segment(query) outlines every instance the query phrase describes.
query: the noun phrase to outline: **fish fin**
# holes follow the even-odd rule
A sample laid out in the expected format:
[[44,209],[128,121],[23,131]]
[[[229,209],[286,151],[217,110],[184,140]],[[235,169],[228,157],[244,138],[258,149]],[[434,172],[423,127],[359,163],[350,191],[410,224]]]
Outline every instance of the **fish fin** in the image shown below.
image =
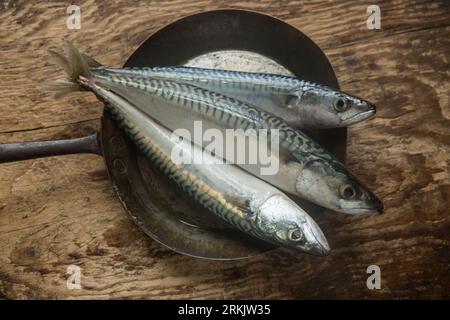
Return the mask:
[[250,201],[248,198],[235,196],[225,195],[225,199],[231,204],[235,206],[240,209],[240,211],[244,213],[246,217],[251,218],[254,214],[254,212],[251,207]]
[[287,106],[293,102],[294,100],[294,102],[299,98],[298,94],[293,92],[294,93],[287,93],[285,96],[281,97],[285,100],[283,102],[285,106]]
[[83,56],[81,52],[69,41],[65,39],[65,43],[64,50],[66,55],[69,66],[68,74],[69,78],[72,82],[77,82],[80,76],[86,78],[90,78],[89,66],[86,60]]
[[38,86],[38,90],[53,91],[55,97],[60,97],[72,92],[87,90],[79,83],[80,76],[89,79],[92,77],[89,68],[101,66],[101,64],[94,59],[80,52],[72,43],[67,40],[64,40],[64,49],[66,56],[64,56],[52,50],[49,50],[50,55],[55,62],[64,69],[68,76],[68,80],[59,80],[46,83]]
[[102,66],[102,64],[97,61],[93,58],[83,53],[81,53],[82,57],[83,57],[90,68],[94,68]]
[[63,68],[66,73],[69,73],[70,71],[69,63],[68,62],[66,58],[67,57],[65,57],[59,53],[50,49],[49,48],[48,52],[56,64]]
[[285,107],[291,103],[291,101],[295,101],[295,99],[298,99],[298,95],[296,93],[292,92],[293,93],[288,92],[286,93],[279,93],[273,94],[268,97],[267,98],[268,102],[277,107],[285,108]]
[[77,83],[65,80],[55,80],[57,81],[53,81],[47,82],[37,86],[37,90],[48,92],[52,92],[54,97],[55,98],[59,98],[73,92],[83,91],[85,90],[82,86]]

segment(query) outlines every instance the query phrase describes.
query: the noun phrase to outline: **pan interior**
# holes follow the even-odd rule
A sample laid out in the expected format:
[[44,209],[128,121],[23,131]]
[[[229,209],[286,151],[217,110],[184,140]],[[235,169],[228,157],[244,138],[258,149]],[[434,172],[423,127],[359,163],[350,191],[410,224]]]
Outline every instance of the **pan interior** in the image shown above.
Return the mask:
[[221,50],[207,53],[200,55],[189,60],[185,64],[185,66],[227,70],[235,71],[252,72],[262,73],[277,74],[289,76],[293,76],[293,73],[273,60],[260,54],[248,51],[240,50]]

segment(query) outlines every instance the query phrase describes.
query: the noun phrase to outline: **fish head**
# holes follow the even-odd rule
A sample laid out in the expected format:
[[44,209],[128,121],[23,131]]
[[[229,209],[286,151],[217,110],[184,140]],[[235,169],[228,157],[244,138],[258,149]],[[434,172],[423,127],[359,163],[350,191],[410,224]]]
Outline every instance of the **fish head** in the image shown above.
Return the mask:
[[359,214],[382,213],[383,209],[383,204],[374,194],[353,176],[340,164],[320,159],[307,162],[303,170],[297,177],[296,186],[297,193],[303,197],[311,201],[335,211],[351,214]]
[[291,108],[295,108],[300,117],[302,117],[302,121],[306,126],[324,128],[345,127],[369,118],[376,113],[376,107],[371,103],[363,99],[348,94],[343,92],[338,92],[330,88],[321,86],[313,86],[309,87],[305,87],[298,91],[294,94],[295,98],[290,101]]
[[280,243],[287,247],[314,255],[321,256],[327,255],[330,250],[328,243],[323,233],[319,227],[309,215],[288,197],[282,194],[275,194],[265,200],[259,208],[256,223],[259,232],[265,235],[265,237],[269,236],[273,243]]

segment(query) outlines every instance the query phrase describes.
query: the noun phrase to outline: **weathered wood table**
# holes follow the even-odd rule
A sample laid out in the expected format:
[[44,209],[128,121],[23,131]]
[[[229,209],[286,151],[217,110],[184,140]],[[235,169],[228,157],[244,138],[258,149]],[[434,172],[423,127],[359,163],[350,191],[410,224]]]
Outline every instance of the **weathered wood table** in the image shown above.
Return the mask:
[[[273,15],[295,26],[312,38],[329,57],[343,89],[377,103],[379,113],[375,119],[349,128],[347,163],[349,168],[372,188],[384,201],[386,209],[384,215],[360,217],[338,214],[321,216],[319,221],[333,249],[329,257],[319,258],[278,250],[241,261],[219,262],[191,258],[174,253],[148,238],[138,229],[122,208],[114,194],[102,158],[92,155],[59,156],[0,165],[0,298],[411,298],[450,298],[450,172],[450,6],[448,1],[377,1],[381,9],[381,30],[369,30],[366,25],[368,4],[350,1],[259,1],[252,5],[244,1],[172,1],[166,2],[76,1],[81,9],[81,30],[67,30],[67,2],[10,1],[0,1],[0,143],[18,141],[80,137],[98,128],[103,106],[92,95],[76,94],[57,101],[36,90],[36,84],[60,77],[62,72],[48,61],[47,48],[61,49],[63,36],[67,36],[78,46],[107,65],[120,66],[139,44],[159,28],[180,17],[205,10],[227,7],[250,9]],[[367,267],[377,264],[381,270],[381,290],[369,290],[366,285]],[[68,265],[81,266],[81,289],[69,290],[66,285]]]

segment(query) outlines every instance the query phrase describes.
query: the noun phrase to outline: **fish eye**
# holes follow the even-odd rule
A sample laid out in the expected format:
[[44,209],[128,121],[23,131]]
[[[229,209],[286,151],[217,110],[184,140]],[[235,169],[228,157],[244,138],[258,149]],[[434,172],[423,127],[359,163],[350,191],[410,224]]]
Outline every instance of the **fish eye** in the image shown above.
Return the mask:
[[289,238],[294,241],[298,241],[299,240],[303,237],[303,233],[300,228],[295,228],[297,229],[290,230],[289,234]]
[[340,194],[344,199],[349,200],[353,199],[356,195],[356,191],[354,187],[348,184],[344,184],[340,189]]
[[336,100],[334,104],[334,107],[337,112],[343,112],[349,109],[350,105],[349,101],[347,101],[341,98],[340,98]]

